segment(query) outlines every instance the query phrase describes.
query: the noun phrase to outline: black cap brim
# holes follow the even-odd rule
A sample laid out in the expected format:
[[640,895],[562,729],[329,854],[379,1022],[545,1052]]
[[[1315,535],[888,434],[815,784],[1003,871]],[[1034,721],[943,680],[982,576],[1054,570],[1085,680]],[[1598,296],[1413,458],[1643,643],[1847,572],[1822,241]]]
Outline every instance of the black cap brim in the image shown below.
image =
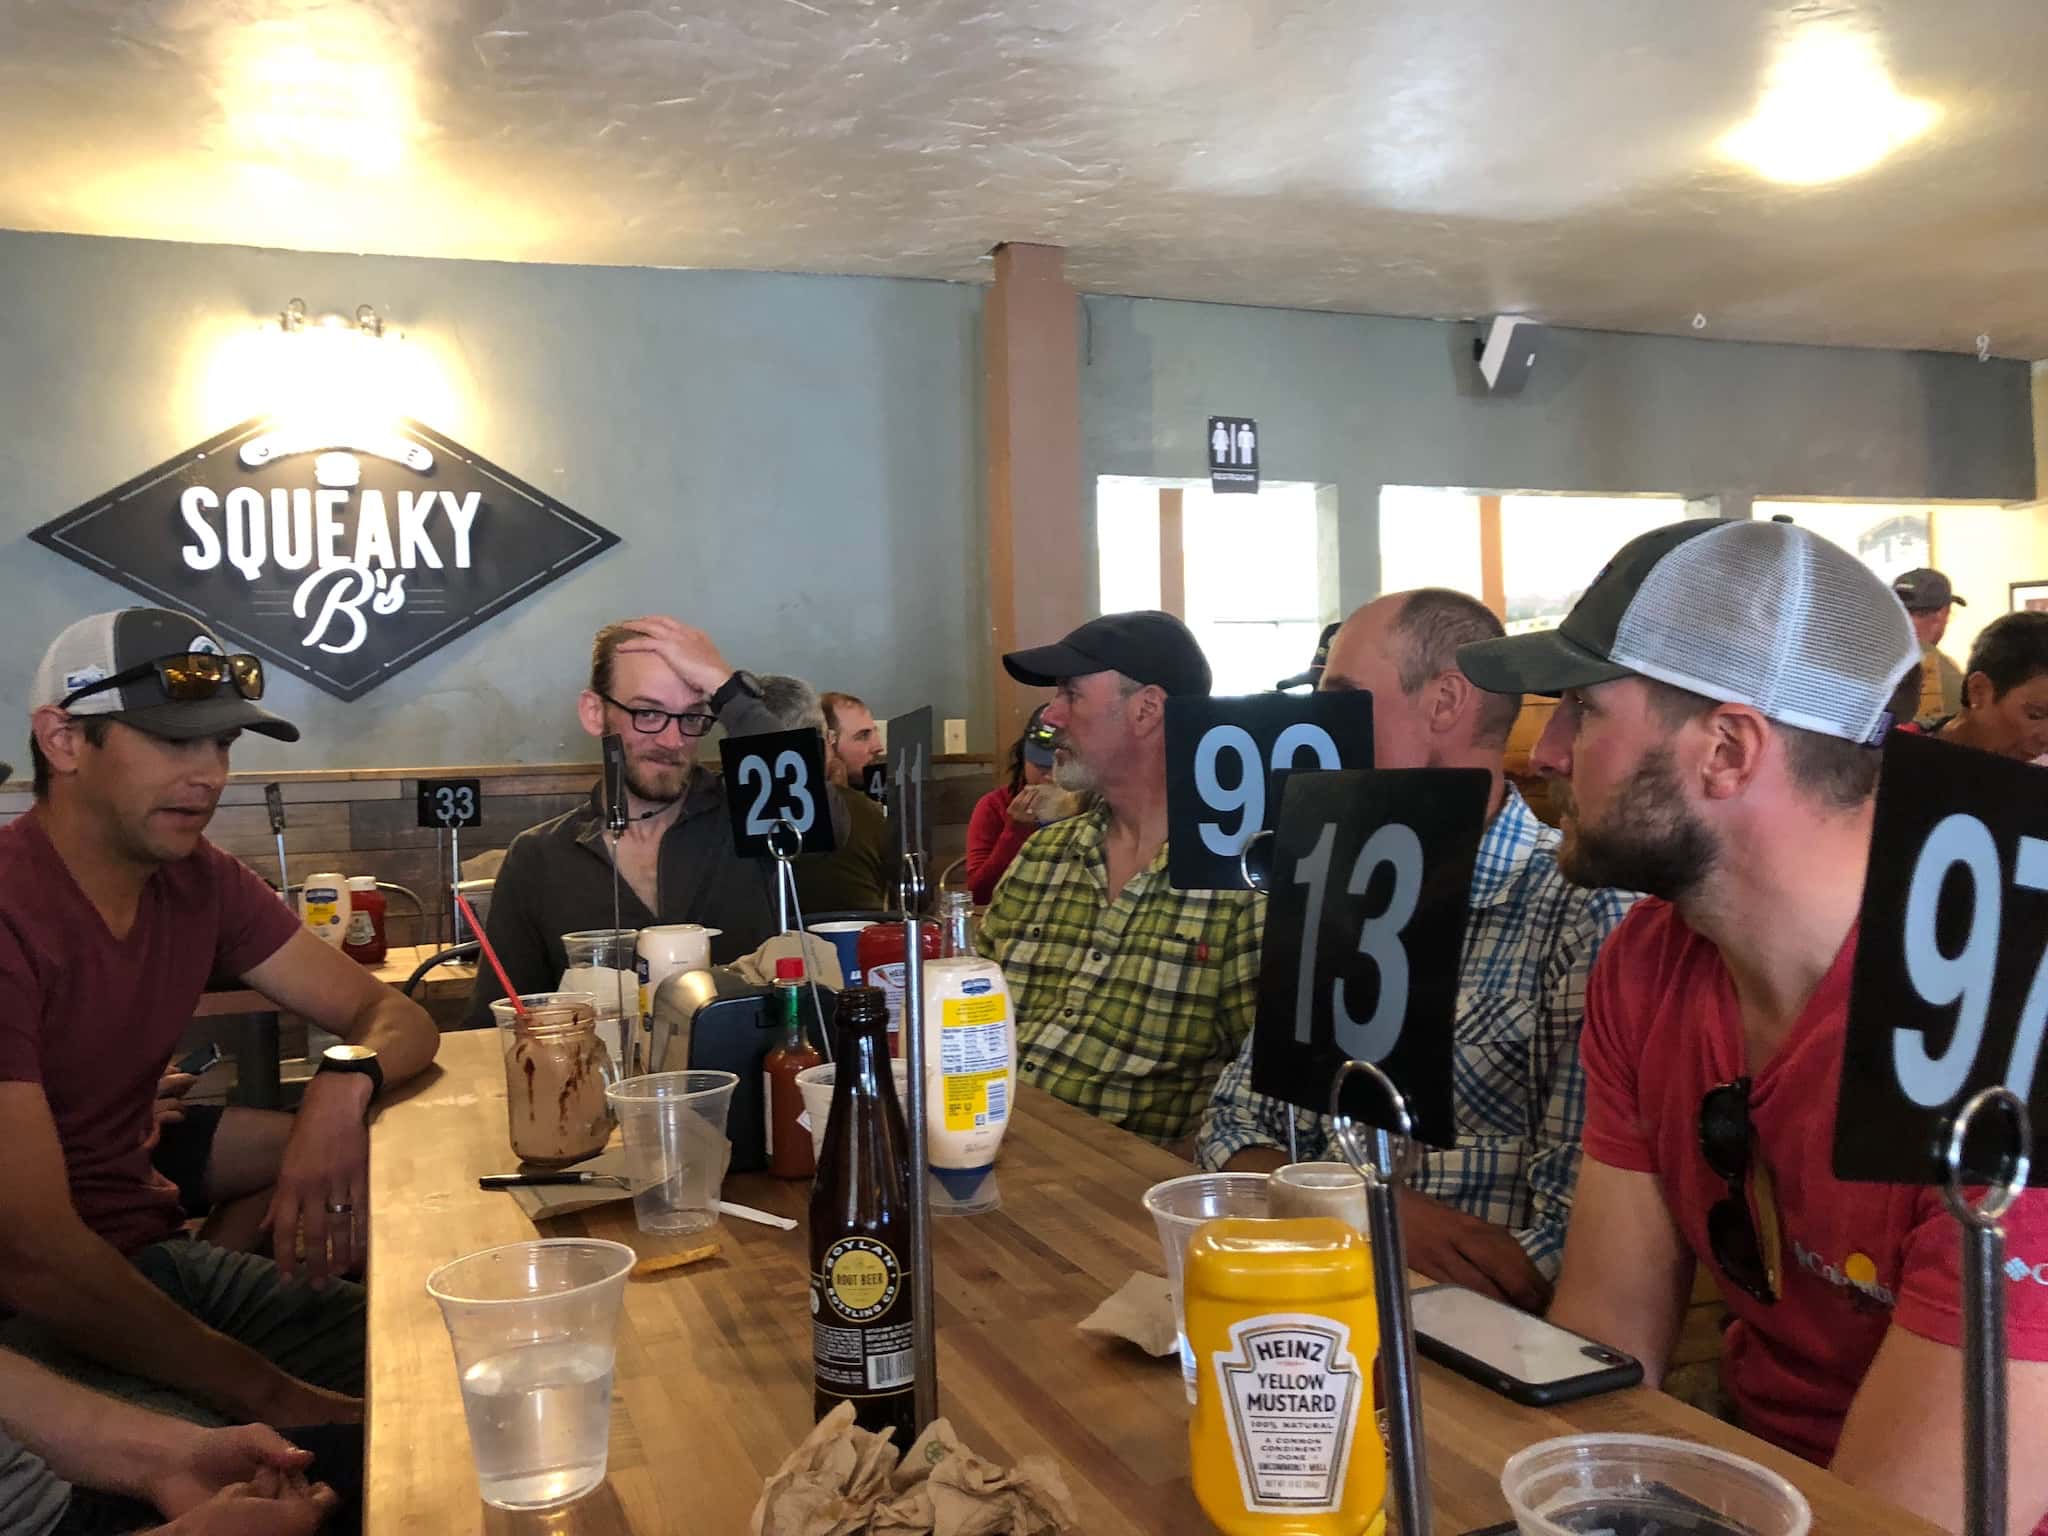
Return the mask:
[[1282,691],[1297,687],[1314,685],[1319,681],[1321,673],[1320,669],[1310,669],[1278,682],[1274,686],[1276,690]]
[[115,719],[159,738],[174,741],[198,740],[237,730],[249,731],[286,742],[298,742],[301,733],[295,725],[230,692],[210,699],[179,703],[168,702],[97,716],[80,717]]
[[1469,643],[1459,648],[1457,657],[1460,668],[1475,685],[1491,693],[1557,696],[1567,689],[1591,686],[1635,675],[1630,670],[1575,643],[1556,629]]
[[1030,687],[1053,687],[1065,679],[1111,670],[1107,664],[1063,643],[1053,644],[1005,654],[1002,664],[1009,675],[1018,682]]

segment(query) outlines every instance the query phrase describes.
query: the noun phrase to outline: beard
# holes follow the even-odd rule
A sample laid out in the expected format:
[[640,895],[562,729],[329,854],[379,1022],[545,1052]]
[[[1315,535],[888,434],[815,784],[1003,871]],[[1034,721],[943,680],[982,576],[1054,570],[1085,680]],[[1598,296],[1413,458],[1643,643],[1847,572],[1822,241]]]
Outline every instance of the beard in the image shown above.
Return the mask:
[[1564,838],[1557,853],[1560,871],[1575,884],[1641,892],[1676,902],[1695,890],[1717,863],[1719,849],[1712,833],[1683,801],[1670,748],[1659,748],[1648,753],[1620,787],[1602,820],[1595,825],[1579,818],[1568,784],[1561,786]]
[[1095,771],[1076,754],[1070,745],[1062,743],[1051,772],[1051,780],[1058,788],[1071,794],[1089,794],[1099,791],[1100,781]]
[[692,765],[692,756],[685,754],[648,754],[634,755],[628,754],[625,771],[626,786],[633,796],[649,805],[667,805],[680,798]]

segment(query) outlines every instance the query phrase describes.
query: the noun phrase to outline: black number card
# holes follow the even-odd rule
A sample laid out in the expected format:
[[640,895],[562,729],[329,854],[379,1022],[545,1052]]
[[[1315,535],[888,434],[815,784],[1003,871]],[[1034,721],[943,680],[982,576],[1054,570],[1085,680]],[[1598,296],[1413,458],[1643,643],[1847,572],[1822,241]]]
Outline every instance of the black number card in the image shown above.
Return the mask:
[[458,779],[421,779],[418,784],[417,801],[417,824],[424,828],[468,828],[481,826],[483,803],[480,778],[462,778]]
[[889,719],[886,731],[885,807],[890,821],[890,862],[883,872],[885,880],[892,883],[900,877],[903,855],[910,850],[929,855],[929,836],[924,804],[931,775],[933,711],[929,705]]
[[[1940,1182],[1951,1119],[1963,1104],[1985,1087],[2005,1086],[2029,1105],[2035,1147],[2048,1146],[2048,1117],[2034,1091],[2048,1019],[2048,770],[1909,734],[1894,734],[1886,746],[1861,916],[1834,1138],[1833,1172],[1844,1180],[1924,1184]],[[1996,1166],[2000,1151],[1971,1145],[1967,1163],[1981,1175]],[[2035,1157],[2029,1183],[2048,1184],[2048,1158]]]
[[1244,889],[1241,855],[1258,832],[1272,828],[1289,775],[1296,770],[1368,769],[1373,766],[1371,696],[1366,692],[1348,691],[1302,695],[1271,694],[1217,698],[1179,697],[1167,700],[1168,884],[1177,889]]
[[[801,854],[831,852],[836,846],[824,766],[823,737],[815,728],[725,738],[720,745],[725,792],[737,854],[743,857],[774,858],[769,835],[779,826],[787,826],[801,837]],[[784,835],[775,837],[775,844],[790,852]]]
[[[1490,778],[1484,771],[1431,769],[1301,774],[1287,784],[1276,828],[1255,1029],[1253,1087],[1259,1092],[1326,1114],[1338,1068],[1349,1058],[1369,1062],[1386,1074],[1406,1099],[1417,1139],[1440,1147],[1453,1145],[1452,1050],[1463,938],[1477,849],[1485,824]],[[1399,1129],[1384,1098],[1362,1073],[1346,1084],[1345,1112],[1361,1122]]]

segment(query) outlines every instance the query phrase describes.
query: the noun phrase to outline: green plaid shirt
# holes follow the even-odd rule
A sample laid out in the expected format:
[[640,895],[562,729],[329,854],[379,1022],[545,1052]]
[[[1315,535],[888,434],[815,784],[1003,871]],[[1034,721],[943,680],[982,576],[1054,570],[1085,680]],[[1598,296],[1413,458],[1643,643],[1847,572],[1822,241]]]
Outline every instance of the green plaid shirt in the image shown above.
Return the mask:
[[1168,1144],[1195,1132],[1219,1074],[1253,1028],[1264,902],[1251,892],[1176,891],[1167,884],[1165,848],[1111,901],[1103,846],[1110,812],[1100,808],[1039,830],[1026,841],[997,889],[980,929],[980,951],[1003,967],[1014,1000],[1021,1080],[1157,1143]]

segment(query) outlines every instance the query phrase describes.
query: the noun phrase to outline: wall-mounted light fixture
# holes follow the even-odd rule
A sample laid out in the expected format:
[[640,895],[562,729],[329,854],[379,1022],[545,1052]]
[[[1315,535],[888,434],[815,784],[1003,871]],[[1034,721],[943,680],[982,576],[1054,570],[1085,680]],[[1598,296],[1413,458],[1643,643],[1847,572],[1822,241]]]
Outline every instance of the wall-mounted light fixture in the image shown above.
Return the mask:
[[317,309],[295,296],[263,324],[227,337],[216,350],[207,379],[208,420],[231,421],[264,414],[296,434],[335,439],[382,439],[396,419],[408,416],[441,423],[454,416],[448,383],[438,363],[375,306],[364,302],[349,310]]

